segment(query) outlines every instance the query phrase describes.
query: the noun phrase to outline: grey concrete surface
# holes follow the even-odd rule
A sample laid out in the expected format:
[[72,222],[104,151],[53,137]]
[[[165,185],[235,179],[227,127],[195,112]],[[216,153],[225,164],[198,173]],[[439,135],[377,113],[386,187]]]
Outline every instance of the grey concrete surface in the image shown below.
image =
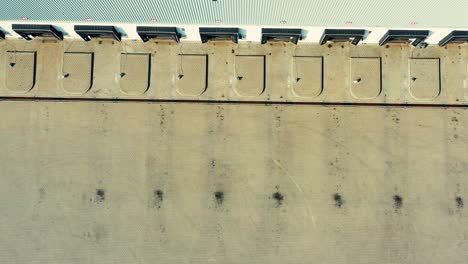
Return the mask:
[[468,116],[465,108],[339,106],[182,103],[1,101],[0,144],[1,183],[0,188],[0,263],[344,263],[446,263],[460,264],[468,262],[467,171]]

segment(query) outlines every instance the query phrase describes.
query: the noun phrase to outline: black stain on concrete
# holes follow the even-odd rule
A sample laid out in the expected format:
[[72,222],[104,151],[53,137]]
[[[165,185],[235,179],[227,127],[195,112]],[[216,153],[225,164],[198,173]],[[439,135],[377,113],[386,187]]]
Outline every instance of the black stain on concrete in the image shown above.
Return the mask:
[[164,199],[164,192],[161,190],[154,190],[153,194],[153,198],[154,206],[155,207],[158,209],[160,209],[162,205],[162,203]]
[[394,206],[396,209],[400,209],[403,205],[403,198],[398,194],[396,194],[393,196]]
[[277,192],[273,193],[272,197],[276,202],[276,207],[280,207],[282,204],[285,197],[284,196],[281,192]]
[[105,190],[103,189],[96,189],[96,194],[95,201],[98,203],[100,203],[104,201],[105,199]]
[[160,119],[160,127],[161,131],[164,131],[164,129],[166,118],[165,110],[163,105],[160,105],[160,111],[159,115]]
[[39,202],[43,201],[45,199],[46,195],[46,190],[45,188],[41,188],[38,190],[39,194]]
[[223,115],[224,108],[220,106],[217,108],[216,115],[217,119],[220,121],[224,121],[225,115],[224,117],[224,113]]
[[464,206],[464,202],[462,197],[461,196],[457,196],[455,199],[457,208],[460,209],[462,209]]
[[344,200],[340,194],[336,193],[333,196],[333,198],[335,202],[335,206],[341,208],[343,206],[344,202]]
[[218,191],[214,193],[216,204],[217,206],[221,206],[223,204],[224,200],[224,192]]

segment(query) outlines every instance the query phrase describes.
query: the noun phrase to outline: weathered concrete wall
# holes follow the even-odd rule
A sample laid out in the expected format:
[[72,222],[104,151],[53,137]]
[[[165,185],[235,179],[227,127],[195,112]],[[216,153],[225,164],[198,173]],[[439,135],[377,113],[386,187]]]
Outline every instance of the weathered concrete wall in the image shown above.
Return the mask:
[[468,263],[468,224],[466,203],[468,180],[466,176],[468,155],[468,113],[466,108],[339,106],[189,103],[2,101],[0,105],[1,120],[0,125],[0,263],[370,263]]
[[61,41],[35,39],[31,41],[19,40],[8,40],[0,42],[0,84],[0,97],[110,98],[129,99],[164,100],[267,101],[272,102],[357,103],[380,104],[384,103],[401,104],[449,104],[466,105],[468,101],[468,44],[450,44],[443,48],[432,45],[424,49],[416,48],[406,44],[393,44],[381,47],[376,45],[362,45],[354,46],[348,43],[335,43],[321,46],[317,44],[302,44],[298,45],[278,43],[262,45],[258,43],[242,43],[238,45],[227,42],[205,44],[185,42],[179,44],[135,41],[116,42],[109,40],[92,41],[72,40]]

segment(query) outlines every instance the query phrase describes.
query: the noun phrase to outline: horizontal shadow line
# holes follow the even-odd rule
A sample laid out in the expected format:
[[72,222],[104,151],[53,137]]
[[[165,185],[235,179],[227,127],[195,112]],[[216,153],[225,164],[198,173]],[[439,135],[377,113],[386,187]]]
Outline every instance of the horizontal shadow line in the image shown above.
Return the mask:
[[468,108],[468,105],[456,104],[430,104],[426,103],[422,104],[414,103],[371,103],[349,102],[295,102],[287,101],[289,102],[281,101],[239,101],[231,100],[233,101],[219,100],[200,100],[178,99],[143,99],[121,98],[82,98],[64,97],[60,98],[56,97],[24,97],[26,96],[12,97],[0,96],[0,101],[32,101],[39,102],[43,101],[64,102],[100,102],[123,103],[127,102],[138,103],[182,103],[205,104],[215,104],[254,105],[300,105],[323,106],[352,106],[367,107],[365,106],[374,107],[398,107],[407,108],[411,107],[426,108]]

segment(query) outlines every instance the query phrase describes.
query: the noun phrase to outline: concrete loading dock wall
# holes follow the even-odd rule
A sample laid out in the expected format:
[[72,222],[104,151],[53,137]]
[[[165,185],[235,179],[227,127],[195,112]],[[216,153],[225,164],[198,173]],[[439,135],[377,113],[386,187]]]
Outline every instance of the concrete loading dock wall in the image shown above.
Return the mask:
[[[60,43],[18,42],[12,47],[4,44],[1,56],[7,56],[5,51],[34,51],[37,55],[35,87],[28,92],[20,93],[1,87],[0,162],[2,183],[0,187],[0,263],[413,263],[466,263],[468,259],[467,186],[468,135],[463,83],[467,74],[466,45],[410,51],[406,46],[374,47],[334,47],[299,46],[294,54],[293,47],[249,45],[237,48],[233,55],[231,45],[204,46],[196,44],[179,47],[165,44],[152,51],[142,44],[122,46],[116,43],[93,44],[69,43],[68,49],[51,49],[50,44],[60,48]],[[432,68],[432,59],[441,59],[441,83],[439,96],[420,106],[400,106],[386,103],[423,103],[409,94],[410,83],[407,79],[411,57],[431,59],[423,68]],[[94,75],[91,89],[82,95],[74,95],[61,89],[62,56],[64,52],[94,52]],[[266,56],[265,91],[254,99],[241,97],[231,88],[237,80],[232,62],[241,54]],[[179,54],[208,54],[208,86],[201,96],[183,96],[176,93]],[[151,82],[144,95],[130,96],[121,92],[120,75],[122,65],[117,54],[151,53]],[[292,55],[323,57],[323,92],[316,97],[318,86],[304,98],[296,95],[284,77],[294,80]],[[361,82],[353,83],[351,77],[361,72],[350,70],[350,64],[368,62],[349,58],[381,57],[382,92],[374,99],[356,99],[351,93]],[[296,102],[346,102],[352,105],[295,104]],[[113,100],[114,96],[123,99],[159,99],[165,102]],[[375,90],[365,89],[359,97],[370,97]],[[7,62],[0,64],[3,73],[8,67]],[[299,75],[314,84],[317,80]],[[4,81],[10,75],[0,74]],[[423,90],[421,96],[432,96]]]
[[31,41],[11,40],[0,42],[0,85],[0,97],[99,98],[156,100],[235,101],[341,103],[465,105],[468,101],[468,58],[467,46],[451,44],[444,47],[430,46],[424,49],[402,44],[391,44],[386,46],[368,45],[354,46],[348,43],[339,43],[320,46],[316,44],[301,44],[297,45],[278,43],[262,45],[255,43],[242,43],[238,45],[231,43],[171,43],[131,41],[117,42],[106,40],[86,42],[75,40],[56,41],[35,39]]

